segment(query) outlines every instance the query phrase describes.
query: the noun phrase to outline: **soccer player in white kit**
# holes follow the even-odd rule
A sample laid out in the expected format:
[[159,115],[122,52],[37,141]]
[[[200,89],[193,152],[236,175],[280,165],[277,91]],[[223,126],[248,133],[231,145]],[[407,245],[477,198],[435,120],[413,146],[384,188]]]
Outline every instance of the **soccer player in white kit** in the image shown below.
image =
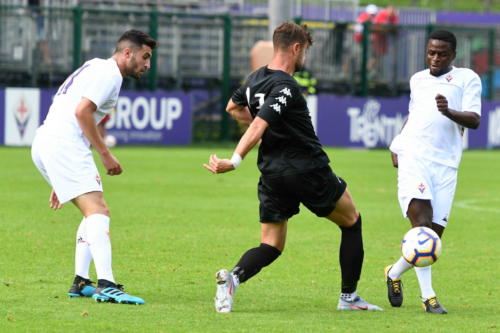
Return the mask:
[[[111,245],[109,235],[110,214],[109,209],[103,197],[103,189],[101,179],[89,147],[91,144],[99,155],[108,175],[118,175],[122,173],[122,168],[119,162],[108,149],[98,131],[97,125],[116,105],[123,78],[128,76],[139,78],[149,69],[152,51],[156,46],[156,41],[146,34],[137,30],[128,30],[119,38],[113,56],[108,59],[95,58],[86,62],[66,79],[57,92],[43,125],[38,129],[32,145],[32,159],[42,175],[52,187],[50,198],[50,207],[56,210],[69,201],[79,208],[83,216],[76,237],[75,268],[75,279],[68,294],[72,297],[88,296],[93,297],[95,301],[132,304],[144,304],[144,299],[124,293],[122,286],[116,283],[113,275],[111,261]],[[98,279],[97,289],[89,279],[89,266],[93,258]]]
[[[398,168],[398,198],[404,216],[409,218],[412,227],[424,226],[431,228],[441,237],[448,221],[457,182],[457,173],[462,153],[462,139],[464,128],[477,129],[480,123],[481,107],[481,82],[479,76],[468,68],[457,68],[451,65],[456,55],[456,37],[449,31],[440,30],[432,32],[428,37],[426,59],[429,68],[414,74],[410,80],[411,97],[409,105],[409,116],[401,132],[393,141],[390,147],[394,166]],[[388,290],[388,298],[392,306],[399,307],[403,301],[401,275],[413,267],[401,256],[397,262],[386,267],[385,274]],[[430,313],[447,314],[446,310],[438,301],[432,287],[431,266],[415,268],[421,292],[422,304],[425,311]]]

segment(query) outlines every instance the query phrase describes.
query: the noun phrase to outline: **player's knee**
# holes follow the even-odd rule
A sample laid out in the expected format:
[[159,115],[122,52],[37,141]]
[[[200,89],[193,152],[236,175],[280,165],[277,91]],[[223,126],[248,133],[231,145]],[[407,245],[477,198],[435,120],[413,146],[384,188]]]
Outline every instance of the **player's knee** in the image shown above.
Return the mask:
[[413,227],[425,227],[432,228],[432,216],[428,216],[427,214],[411,214],[413,215],[408,215],[409,218]]
[[[343,236],[344,235],[349,234],[358,234],[362,232],[362,222],[361,215],[357,212],[357,217],[354,223],[350,224],[339,225],[339,227],[342,231]],[[349,223],[351,222],[350,220]]]
[[99,202],[97,202],[93,205],[89,207],[85,213],[85,216],[87,216],[95,214],[101,214],[110,217],[110,211],[108,206],[103,200]]
[[110,217],[110,212],[109,207],[105,204],[102,208],[102,212],[101,214],[105,215],[109,217]]
[[103,198],[98,202],[98,206],[96,207],[99,212],[99,214],[104,214],[102,215],[110,216],[110,211],[109,207]]
[[354,226],[357,222],[360,217],[359,211],[358,213],[356,210],[345,215],[341,224],[339,224],[339,226],[347,228]]

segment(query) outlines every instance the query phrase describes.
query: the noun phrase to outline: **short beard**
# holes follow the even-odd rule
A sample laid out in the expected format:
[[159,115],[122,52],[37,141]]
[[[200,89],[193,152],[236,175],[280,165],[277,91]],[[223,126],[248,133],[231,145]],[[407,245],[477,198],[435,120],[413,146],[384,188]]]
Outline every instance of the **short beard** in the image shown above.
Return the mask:
[[305,64],[297,63],[296,62],[294,72],[299,72],[304,70],[304,65]]

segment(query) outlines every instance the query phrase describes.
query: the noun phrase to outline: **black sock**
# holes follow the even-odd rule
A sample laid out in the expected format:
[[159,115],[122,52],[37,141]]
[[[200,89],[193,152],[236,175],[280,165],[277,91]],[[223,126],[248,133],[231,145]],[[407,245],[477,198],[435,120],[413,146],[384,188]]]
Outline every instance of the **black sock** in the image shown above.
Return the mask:
[[354,225],[350,227],[340,227],[342,232],[339,256],[342,278],[341,293],[351,293],[357,290],[357,283],[360,277],[363,262],[364,254],[362,236],[362,225],[361,214]]
[[98,287],[101,288],[114,287],[115,289],[117,285],[114,283],[110,281],[103,279],[98,279]]
[[239,261],[236,265],[232,272],[238,276],[240,283],[244,282],[249,279],[253,276],[257,274],[263,267],[267,266],[280,256],[281,252],[276,248],[270,245],[263,243],[261,243],[259,247],[253,248],[249,250],[241,257]]

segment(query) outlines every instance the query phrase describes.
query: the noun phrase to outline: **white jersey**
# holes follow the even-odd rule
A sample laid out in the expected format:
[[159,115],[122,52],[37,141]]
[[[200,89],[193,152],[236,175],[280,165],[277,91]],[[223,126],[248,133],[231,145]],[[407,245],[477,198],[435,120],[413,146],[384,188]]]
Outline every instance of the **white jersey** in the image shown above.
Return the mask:
[[85,138],[76,118],[75,111],[82,98],[86,98],[92,101],[97,107],[94,117],[97,125],[107,114],[109,114],[116,105],[123,78],[115,60],[111,58],[107,59],[95,58],[86,62],[66,79],[55,95],[47,116],[43,124],[38,131],[44,135],[62,137],[69,139],[84,140],[87,145],[89,145],[89,141]]
[[411,77],[410,81],[411,97],[409,105],[409,115],[408,120],[402,131],[393,141],[389,149],[397,154],[409,154],[458,169],[462,153],[462,141],[463,127],[451,120],[438,111],[435,98],[438,93],[447,98],[449,108],[458,111],[470,111],[481,115],[481,82],[479,76],[470,69],[453,67],[451,71],[438,77],[431,75],[429,69],[418,72]]

